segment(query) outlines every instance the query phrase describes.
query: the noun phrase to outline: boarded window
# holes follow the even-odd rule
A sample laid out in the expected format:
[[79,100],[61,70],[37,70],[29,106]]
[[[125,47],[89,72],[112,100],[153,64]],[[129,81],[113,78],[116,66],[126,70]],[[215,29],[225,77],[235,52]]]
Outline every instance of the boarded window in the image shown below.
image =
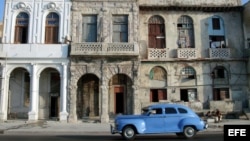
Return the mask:
[[166,71],[162,68],[160,67],[154,67],[150,72],[150,79],[153,80],[159,80],[166,81],[167,77]]
[[17,16],[16,21],[15,32],[15,36],[14,43],[20,44],[21,43],[28,43],[28,31],[29,21],[29,17],[27,13],[21,12],[23,13],[19,13]]
[[54,13],[51,13],[47,15],[46,20],[45,36],[45,43],[48,44],[54,44],[58,43],[59,29],[59,18],[58,14]]
[[158,16],[154,16],[149,19],[148,32],[150,33],[148,34],[149,42],[149,48],[165,48],[165,30],[164,19],[162,17]]
[[128,16],[126,15],[121,15],[117,16],[113,16],[113,42],[128,42]]
[[159,102],[161,100],[167,100],[167,93],[165,89],[151,89],[150,92],[150,102]]
[[82,42],[97,42],[97,16],[95,15],[85,15],[87,16],[83,16],[82,31]]
[[194,48],[194,36],[193,25],[193,21],[190,17],[186,16],[181,16],[178,20],[177,28],[178,30],[178,47],[181,48]]
[[214,88],[213,93],[213,100],[223,100],[231,98],[230,97],[229,93],[229,89],[227,88]]

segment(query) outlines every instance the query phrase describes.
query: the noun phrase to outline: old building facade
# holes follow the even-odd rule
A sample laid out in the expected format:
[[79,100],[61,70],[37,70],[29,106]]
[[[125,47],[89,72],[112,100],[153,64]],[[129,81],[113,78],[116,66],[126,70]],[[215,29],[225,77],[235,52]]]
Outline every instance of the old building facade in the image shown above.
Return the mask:
[[2,50],[1,63],[1,74],[0,119],[5,120],[13,118],[25,118],[32,120],[57,118],[61,121],[75,122],[82,119],[99,120],[106,123],[117,114],[138,114],[143,106],[153,103],[164,102],[176,102],[185,104],[197,111],[218,108],[226,112],[237,111],[249,107],[248,56],[246,48],[248,44],[249,24],[243,21],[249,21],[249,15],[242,16],[243,10],[240,0],[223,0],[219,1],[209,0],[95,0],[46,0],[39,2],[33,0],[13,1],[6,0],[4,23],[3,42],[0,46]]
[[[197,110],[218,108],[225,112],[239,110],[247,106],[248,101],[246,100],[249,94],[248,88],[247,71],[246,65],[247,61],[244,53],[245,49],[243,35],[240,1],[219,1],[215,2],[211,0],[205,1],[196,1],[192,0],[186,1],[182,0],[178,1],[171,0],[161,1],[153,1],[147,2],[142,0],[139,1],[140,37],[139,41],[140,49],[141,66],[139,78],[142,80],[140,93],[142,94],[141,101],[145,102],[149,101],[152,102],[152,96],[156,102],[162,99],[175,102],[182,101]],[[160,83],[158,86],[156,80]],[[159,79],[160,73],[162,77]]]
[[137,109],[136,104],[137,96],[139,95],[138,84],[139,59],[138,32],[139,21],[138,12],[138,7],[136,1],[132,0],[126,0],[122,1],[118,0],[110,1],[105,0],[99,1],[91,1],[87,0],[77,1],[72,0],[72,25],[71,29],[72,33],[72,40],[70,58],[71,58],[70,71],[71,74],[69,96],[70,94],[70,114],[69,118],[72,122],[85,117],[100,117],[102,122],[108,122],[110,117],[118,113],[131,114]]
[[[214,1],[196,1],[192,0],[186,1],[180,0],[146,1],[142,0],[136,1],[131,0],[125,1],[113,0],[115,1],[83,1],[73,1],[72,22],[72,32],[71,65],[70,96],[72,101],[70,103],[70,119],[74,120],[85,117],[98,116],[103,121],[107,121],[112,115],[120,113],[127,114],[140,112],[140,108],[145,105],[156,102],[181,102],[190,106],[196,110],[211,109],[218,108],[227,111],[239,110],[247,106],[248,91],[247,68],[247,60],[244,53],[245,46],[244,43],[241,15],[242,9],[240,1],[222,1],[214,3]],[[127,45],[133,43],[132,55],[123,51]],[[90,33],[95,35],[87,37]],[[98,103],[96,108],[94,103]],[[92,77],[88,77],[89,73]]]
[[16,1],[6,0],[5,5],[4,25],[1,48],[1,66],[0,71],[1,75],[0,116],[0,120],[17,119],[26,119],[31,121],[35,121],[39,119],[43,119],[58,118],[63,121],[67,121],[68,114],[67,105],[67,96],[68,68],[69,63],[68,54],[68,44],[64,42],[66,37],[70,34],[70,14],[71,2],[68,0],[60,0],[56,1],[48,0],[41,1],[29,0],[14,0]]

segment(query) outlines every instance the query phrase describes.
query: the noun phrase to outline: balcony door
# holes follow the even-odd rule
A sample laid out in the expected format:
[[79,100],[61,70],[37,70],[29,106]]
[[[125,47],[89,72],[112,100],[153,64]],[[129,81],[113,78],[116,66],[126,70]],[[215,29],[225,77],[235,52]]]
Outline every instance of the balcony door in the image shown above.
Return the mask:
[[163,18],[159,16],[154,16],[149,19],[148,31],[149,29],[148,33],[149,32],[148,36],[149,40],[149,48],[165,48],[165,27]]

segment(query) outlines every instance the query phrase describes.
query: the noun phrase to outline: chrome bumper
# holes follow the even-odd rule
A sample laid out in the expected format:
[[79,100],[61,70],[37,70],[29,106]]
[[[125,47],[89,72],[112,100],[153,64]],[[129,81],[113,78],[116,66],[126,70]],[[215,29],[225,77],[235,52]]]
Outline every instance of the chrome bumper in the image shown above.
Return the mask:
[[119,133],[111,123],[110,126],[110,130],[111,134]]
[[205,121],[204,129],[207,129],[208,127],[208,123],[206,122]]

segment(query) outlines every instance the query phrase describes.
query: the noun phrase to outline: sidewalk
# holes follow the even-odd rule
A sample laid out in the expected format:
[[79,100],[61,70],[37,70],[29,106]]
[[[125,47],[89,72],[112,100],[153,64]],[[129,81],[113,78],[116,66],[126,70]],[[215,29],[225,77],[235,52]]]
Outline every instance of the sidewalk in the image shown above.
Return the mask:
[[[25,134],[32,134],[49,135],[53,135],[58,134],[63,135],[67,134],[73,135],[71,134],[80,135],[109,135],[110,133],[110,123],[102,123],[80,122],[80,121],[76,123],[67,123],[56,121],[40,121],[33,123],[28,123],[25,121],[20,120],[16,120],[14,121],[9,121],[2,123],[0,123],[0,135],[2,134],[7,135],[20,134],[18,135]],[[250,125],[250,120],[236,119],[223,119],[223,121],[216,123],[212,122],[208,122],[208,129],[203,132],[203,133],[210,132],[223,132],[223,126],[226,125],[242,125],[240,124],[246,125]]]

